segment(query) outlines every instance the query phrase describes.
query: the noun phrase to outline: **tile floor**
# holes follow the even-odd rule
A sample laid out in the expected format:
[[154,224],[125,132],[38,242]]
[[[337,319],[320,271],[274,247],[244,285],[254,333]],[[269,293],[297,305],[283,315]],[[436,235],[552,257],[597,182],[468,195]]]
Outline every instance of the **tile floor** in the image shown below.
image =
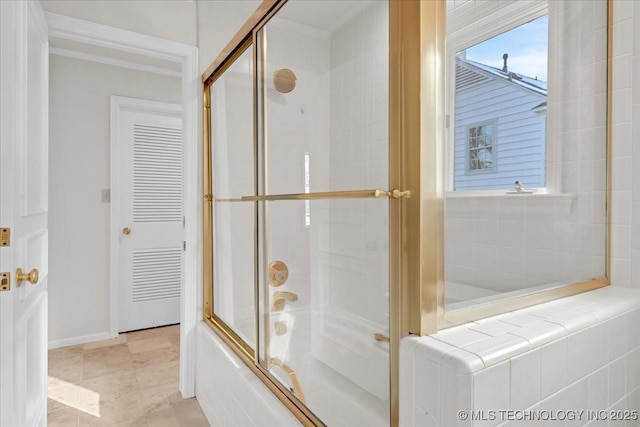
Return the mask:
[[92,426],[96,425],[148,427],[181,426],[196,427],[209,425],[196,399],[183,399],[178,391],[179,365],[179,325],[121,334],[115,339],[56,349],[49,351],[48,427]]

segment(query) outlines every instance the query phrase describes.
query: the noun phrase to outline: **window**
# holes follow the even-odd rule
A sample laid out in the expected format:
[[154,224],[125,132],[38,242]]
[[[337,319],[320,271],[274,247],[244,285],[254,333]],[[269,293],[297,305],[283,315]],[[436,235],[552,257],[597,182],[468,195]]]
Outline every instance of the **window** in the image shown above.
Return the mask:
[[494,149],[494,126],[492,122],[480,125],[468,127],[468,167],[467,171],[470,173],[487,172],[491,172],[495,171],[495,165],[493,153]]
[[[520,181],[526,188],[544,188],[547,184],[546,172],[547,144],[546,128],[547,106],[548,18],[544,15],[535,19],[502,27],[499,33],[488,34],[482,42],[474,42],[461,40],[450,55],[455,63],[451,76],[453,105],[450,114],[454,119],[450,135],[452,142],[452,190],[512,190],[516,181]],[[467,34],[469,39],[478,36],[471,32]]]

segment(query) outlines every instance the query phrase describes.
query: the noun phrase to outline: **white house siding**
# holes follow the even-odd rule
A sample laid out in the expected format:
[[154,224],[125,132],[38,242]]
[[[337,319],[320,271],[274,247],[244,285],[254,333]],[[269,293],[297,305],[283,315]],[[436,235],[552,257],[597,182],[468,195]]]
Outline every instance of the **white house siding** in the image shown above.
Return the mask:
[[[531,110],[547,99],[544,95],[532,91],[517,84],[492,75],[490,80],[472,87],[457,90],[455,112],[455,151],[454,186],[456,190],[501,189],[510,189],[514,187],[514,183],[517,179],[526,187],[545,187],[545,130],[546,112],[536,112]],[[468,144],[467,139],[468,127],[493,120],[497,125],[497,137],[494,143],[494,162],[497,162],[496,169],[490,172],[466,172],[467,152]]]

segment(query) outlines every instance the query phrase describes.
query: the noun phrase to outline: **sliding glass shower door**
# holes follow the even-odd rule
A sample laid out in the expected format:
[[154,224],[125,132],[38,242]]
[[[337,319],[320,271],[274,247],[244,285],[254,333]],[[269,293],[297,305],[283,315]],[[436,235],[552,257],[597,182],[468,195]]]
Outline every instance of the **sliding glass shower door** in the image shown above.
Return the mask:
[[390,226],[389,159],[389,3],[362,0],[333,2],[289,0],[255,28],[252,34],[213,75],[204,90],[210,151],[206,153],[210,167],[210,210],[206,211],[205,235],[211,235],[210,268],[211,286],[205,290],[205,311],[230,343],[238,346],[253,366],[310,419],[332,426],[388,426],[390,422]]
[[375,189],[388,189],[388,5],[384,2],[344,1],[333,11],[322,1],[289,1],[257,32],[259,185],[258,204],[259,219],[261,304],[259,308],[264,344],[260,349],[260,363],[319,418],[328,425],[389,425],[389,198]]

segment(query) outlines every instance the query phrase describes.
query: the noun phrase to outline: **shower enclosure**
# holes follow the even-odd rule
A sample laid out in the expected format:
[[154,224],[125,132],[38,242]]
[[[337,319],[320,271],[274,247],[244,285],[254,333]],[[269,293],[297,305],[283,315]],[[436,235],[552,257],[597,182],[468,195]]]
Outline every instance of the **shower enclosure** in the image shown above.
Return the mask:
[[391,310],[390,265],[390,205],[409,197],[409,193],[391,189],[389,176],[389,3],[382,1],[293,1],[264,3],[272,10],[235,46],[205,74],[205,199],[205,316],[263,380],[280,395],[299,418],[315,424],[389,426],[391,418],[390,373]]
[[[606,100],[611,91],[607,71],[610,55],[605,1],[559,3],[506,1],[499,5],[481,0],[465,2],[384,0],[265,0],[204,74],[204,319],[258,377],[305,425],[398,426],[399,337],[408,333],[426,335],[448,327],[609,285],[611,181],[605,177],[611,162]],[[447,110],[446,68],[475,78],[473,91],[494,80],[533,96],[522,116],[547,129],[545,192],[503,190],[501,194],[475,194],[471,197],[446,198],[447,154],[447,123],[463,118],[461,110]],[[542,80],[474,61],[461,52],[504,30],[505,15],[514,19],[512,27],[521,25],[548,17],[550,79],[547,102],[543,102]],[[477,265],[493,286],[524,281],[526,288],[457,308],[455,288],[445,285],[445,258],[454,262],[458,254],[463,263]],[[482,117],[464,123],[471,151],[459,158],[481,159],[484,170],[470,172],[484,179],[492,170],[504,172],[504,158],[493,146],[500,148],[500,118]],[[505,254],[504,275],[491,273],[492,254]],[[530,248],[504,238],[532,235]],[[573,264],[585,267],[577,275],[565,275]],[[445,257],[445,218],[449,235]],[[475,143],[482,136],[482,156]],[[468,242],[479,245],[470,253]],[[559,47],[572,55],[557,54]],[[446,12],[445,5],[460,7]],[[484,116],[494,110],[479,109]],[[480,168],[476,160],[468,168]],[[447,281],[454,279],[449,267]]]

